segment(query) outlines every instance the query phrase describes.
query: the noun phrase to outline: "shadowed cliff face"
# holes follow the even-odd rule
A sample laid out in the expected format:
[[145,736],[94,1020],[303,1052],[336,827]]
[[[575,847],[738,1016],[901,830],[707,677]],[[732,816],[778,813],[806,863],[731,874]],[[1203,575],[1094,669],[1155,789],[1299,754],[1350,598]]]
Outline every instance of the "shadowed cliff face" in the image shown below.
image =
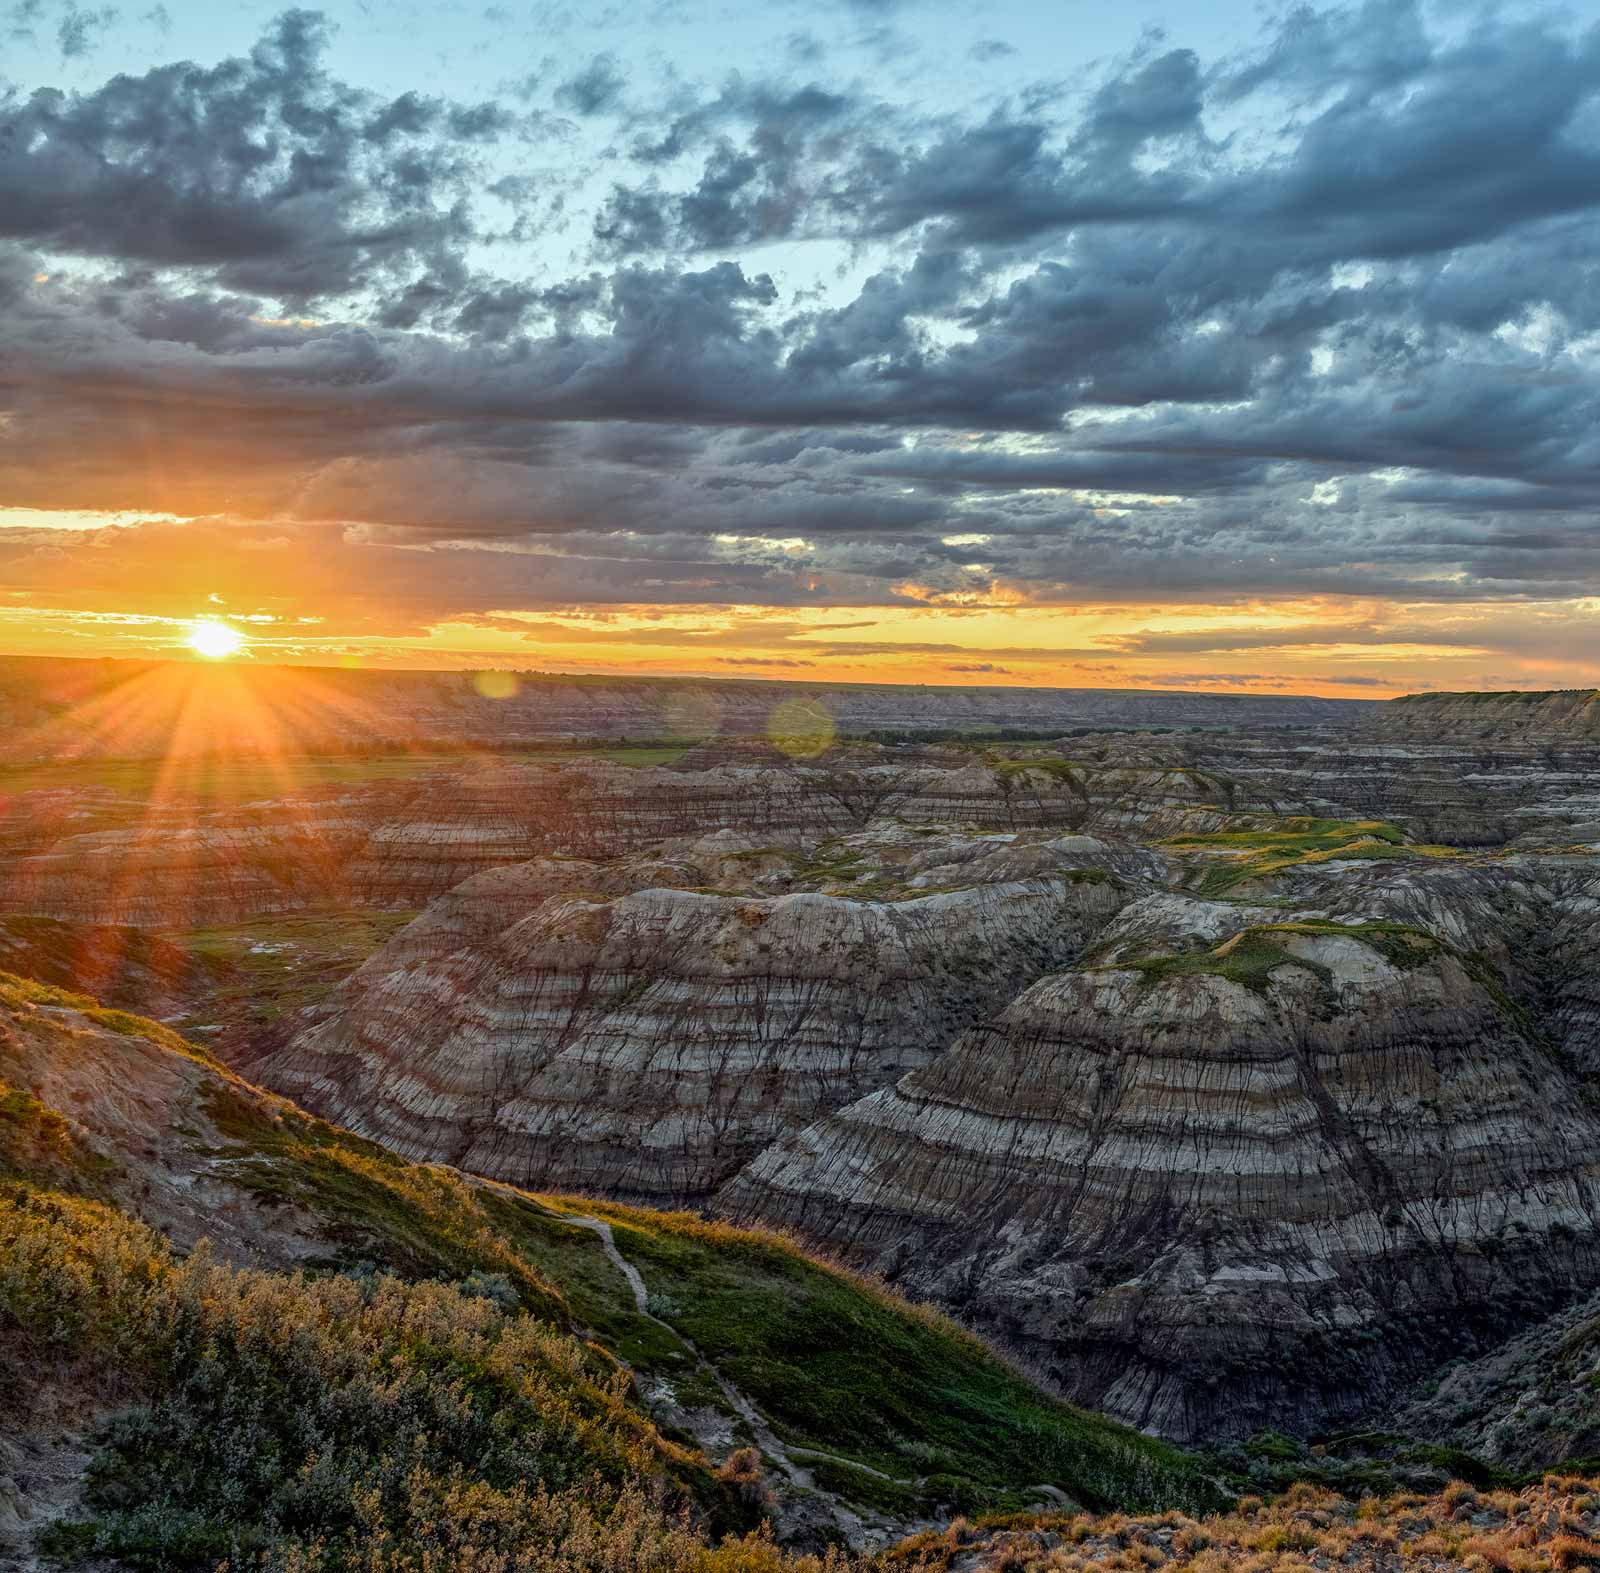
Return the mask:
[[1481,1358],[1453,1366],[1444,1376],[1384,1419],[1386,1427],[1420,1437],[1448,1437],[1452,1445],[1515,1471],[1558,1467],[1564,1460],[1600,1457],[1600,1403],[1596,1402],[1596,1378],[1600,1373],[1600,1295],[1595,1295],[1534,1325]]
[[722,1193],[729,1212],[789,1223],[1000,1333],[1077,1398],[1170,1434],[1193,1437],[1353,1417],[1376,1392],[1600,1274],[1600,1126],[1562,1065],[1491,976],[1416,930],[1293,924],[1246,928],[1211,949],[1116,959],[1046,978],[939,1059],[763,1155]]

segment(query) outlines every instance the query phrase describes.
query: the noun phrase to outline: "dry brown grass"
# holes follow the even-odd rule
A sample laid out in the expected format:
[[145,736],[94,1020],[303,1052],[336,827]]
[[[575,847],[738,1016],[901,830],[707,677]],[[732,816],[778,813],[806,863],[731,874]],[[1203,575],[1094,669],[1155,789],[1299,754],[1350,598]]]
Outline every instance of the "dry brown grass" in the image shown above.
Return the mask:
[[1431,1497],[1412,1493],[1355,1501],[1305,1482],[1270,1502],[1246,1495],[1233,1511],[1193,1520],[1178,1512],[1146,1517],[1117,1515],[963,1524],[959,1536],[902,1545],[882,1560],[897,1573],[944,1573],[958,1557],[965,1573],[1307,1573],[1600,1573],[1600,1483],[1577,1476],[1552,1476],[1526,1490],[1483,1493],[1458,1480]]

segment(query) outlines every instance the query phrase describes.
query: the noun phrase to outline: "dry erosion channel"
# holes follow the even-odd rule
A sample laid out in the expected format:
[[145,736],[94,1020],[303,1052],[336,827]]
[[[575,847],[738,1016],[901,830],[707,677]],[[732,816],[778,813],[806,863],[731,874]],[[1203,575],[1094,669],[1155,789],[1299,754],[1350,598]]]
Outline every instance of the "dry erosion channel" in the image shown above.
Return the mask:
[[568,691],[518,710],[515,746],[448,737],[436,688],[408,724],[404,689],[383,737],[300,770],[150,770],[86,747],[71,771],[11,760],[0,802],[0,1489],[0,1565],[769,1568],[864,1560],[905,1568],[1600,1566],[1600,1120],[1600,701],[1587,694],[1440,695],[1373,705],[1089,696],[1081,709],[1032,696],[1024,714],[894,712],[887,698],[834,696],[838,735],[765,735],[752,709],[699,741],[670,735],[682,695]]

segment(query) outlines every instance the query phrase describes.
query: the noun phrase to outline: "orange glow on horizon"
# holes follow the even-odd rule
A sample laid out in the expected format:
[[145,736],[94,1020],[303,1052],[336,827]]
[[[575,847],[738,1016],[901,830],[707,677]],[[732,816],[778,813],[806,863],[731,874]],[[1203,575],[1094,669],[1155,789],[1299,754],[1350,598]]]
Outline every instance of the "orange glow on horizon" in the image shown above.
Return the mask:
[[[684,681],[739,680],[815,685],[852,684],[1116,689],[1380,698],[1424,690],[1589,687],[1600,681],[1600,662],[1586,655],[1580,623],[1600,608],[1552,605],[1519,609],[1520,630],[1495,606],[1394,606],[1342,598],[1233,604],[1143,603],[961,607],[894,606],[626,605],[473,612],[407,621],[375,603],[330,602],[313,588],[296,597],[251,597],[229,581],[210,598],[219,610],[187,615],[170,598],[130,596],[127,584],[92,605],[27,605],[24,592],[0,590],[0,650],[8,654],[171,661],[193,670],[418,670]],[[1546,639],[1555,658],[1525,654],[1533,638]],[[1523,648],[1511,653],[1497,646],[1508,627]],[[504,677],[482,677],[481,686],[515,689]]]

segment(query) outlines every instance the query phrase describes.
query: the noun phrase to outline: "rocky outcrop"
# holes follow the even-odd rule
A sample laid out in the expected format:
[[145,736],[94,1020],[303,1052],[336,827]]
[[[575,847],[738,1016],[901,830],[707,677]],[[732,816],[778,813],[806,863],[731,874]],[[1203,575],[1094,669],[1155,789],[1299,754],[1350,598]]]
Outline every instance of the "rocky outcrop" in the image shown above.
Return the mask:
[[1104,936],[1105,958],[1044,979],[938,1059],[761,1155],[721,1193],[725,1212],[793,1227],[1001,1336],[1074,1398],[1180,1438],[1313,1426],[1344,1418],[1449,1353],[1482,1345],[1528,1313],[1600,1281],[1600,1124],[1562,1064],[1480,965],[1414,929],[1307,922],[1245,928],[1200,949],[1153,954],[1137,941],[1169,926],[1202,927],[1158,896],[1153,916],[1136,902]]
[[754,898],[652,888],[614,899],[551,896],[535,878],[535,909],[492,938],[441,955],[433,939],[459,909],[423,920],[424,934],[404,933],[363,968],[332,1017],[259,1066],[262,1079],[326,1115],[411,1155],[440,1158],[517,1184],[679,1202],[707,1195],[770,1142],[933,1059],[957,1032],[1079,949],[1128,897],[1082,847],[1075,867],[1047,877],[983,884],[893,902],[852,900],[810,892]]
[[282,1194],[266,1195],[230,1157],[239,1128],[271,1129],[285,1107],[282,1100],[244,1082],[154,1022],[104,1010],[81,995],[17,987],[17,980],[0,971],[0,1092],[9,1102],[0,1125],[0,1174],[115,1200],[188,1250],[204,1238],[226,1259],[285,1264],[329,1251],[326,1232]]
[[907,817],[923,821],[1011,829],[1046,826],[1113,834],[1136,830],[1153,816],[1196,805],[1276,807],[1222,772],[1156,762],[1148,764],[1135,753],[1132,758],[1091,761],[1068,758],[1028,758],[977,760],[963,768],[919,771],[900,811]]

